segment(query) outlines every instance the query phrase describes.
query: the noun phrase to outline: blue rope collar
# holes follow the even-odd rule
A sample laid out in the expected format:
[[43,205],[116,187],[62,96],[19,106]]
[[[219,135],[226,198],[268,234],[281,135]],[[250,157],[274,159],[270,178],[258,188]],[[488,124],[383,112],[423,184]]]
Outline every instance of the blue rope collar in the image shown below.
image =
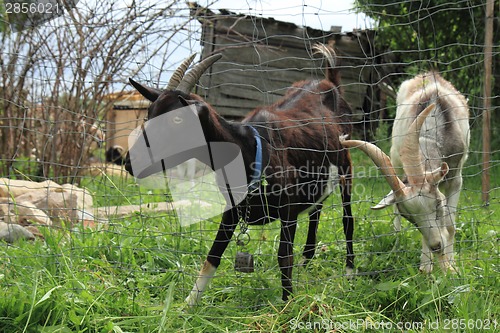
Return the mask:
[[260,135],[256,129],[252,125],[247,125],[253,132],[256,143],[256,150],[255,161],[253,171],[250,182],[248,185],[248,189],[249,193],[257,189],[260,184],[262,173],[262,144],[261,140]]

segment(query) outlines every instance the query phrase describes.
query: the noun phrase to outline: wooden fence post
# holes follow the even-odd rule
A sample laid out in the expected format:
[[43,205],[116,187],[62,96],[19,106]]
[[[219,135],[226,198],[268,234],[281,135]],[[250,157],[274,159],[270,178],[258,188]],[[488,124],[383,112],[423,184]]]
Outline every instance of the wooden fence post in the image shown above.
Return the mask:
[[492,59],[493,28],[494,18],[494,0],[488,0],[486,7],[485,32],[484,61],[484,67],[485,71],[484,80],[484,94],[483,115],[482,113],[483,122],[482,126],[483,130],[483,150],[482,185],[482,198],[483,204],[488,205],[489,203],[490,181],[490,160],[491,150],[490,139],[491,107]]

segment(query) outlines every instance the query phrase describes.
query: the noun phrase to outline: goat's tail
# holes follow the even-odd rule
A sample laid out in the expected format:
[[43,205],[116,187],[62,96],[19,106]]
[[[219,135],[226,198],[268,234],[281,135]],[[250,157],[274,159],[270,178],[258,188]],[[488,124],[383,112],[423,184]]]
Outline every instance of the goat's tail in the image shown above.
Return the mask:
[[317,43],[313,47],[314,54],[319,54],[323,55],[326,59],[327,63],[325,66],[325,75],[326,79],[333,83],[337,88],[340,84],[340,72],[338,66],[338,59],[335,50],[331,46],[323,44]]

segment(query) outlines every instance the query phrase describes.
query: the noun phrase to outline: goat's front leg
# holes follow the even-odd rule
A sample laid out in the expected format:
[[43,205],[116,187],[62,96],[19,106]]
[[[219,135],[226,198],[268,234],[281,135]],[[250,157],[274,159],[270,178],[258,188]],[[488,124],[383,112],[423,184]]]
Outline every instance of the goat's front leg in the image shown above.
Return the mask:
[[212,278],[215,274],[215,272],[220,263],[222,255],[226,249],[234,233],[238,220],[237,208],[226,211],[223,215],[216,237],[195,283],[190,293],[186,299],[186,301],[189,306],[193,306],[197,304]]
[[456,273],[455,263],[454,258],[454,240],[455,230],[454,226],[452,226],[447,228],[448,234],[446,238],[446,247],[444,248],[444,252],[439,258],[439,264],[441,268],[444,273]]
[[446,263],[446,270],[450,272],[451,273],[455,273],[457,272],[456,267],[456,265],[454,257],[454,246],[456,229],[455,228],[455,212],[453,212],[452,215],[452,221],[453,221],[452,225],[451,225],[447,227],[448,233],[447,245],[445,249],[444,248],[445,253]]
[[301,266],[305,266],[314,256],[316,247],[317,230],[321,214],[322,204],[317,204],[309,215],[309,223],[307,239],[304,249],[303,253],[303,257],[300,263]]
[[439,261],[441,268],[444,272],[456,273],[456,266],[454,258],[454,247],[455,235],[456,231],[455,226],[459,199],[462,186],[462,177],[459,173],[449,184],[450,189],[448,189],[448,192],[452,192],[447,199],[447,205],[450,214],[450,218],[447,223],[446,228],[448,233],[446,239],[446,244],[444,249],[444,253],[442,257]]
[[281,278],[283,291],[282,298],[285,302],[289,296],[292,292],[292,279],[293,257],[293,246],[297,222],[296,218],[290,221],[282,221],[281,224],[280,243],[278,253],[278,261],[281,272]]
[[400,232],[401,230],[401,216],[397,207],[397,205],[394,205],[393,210],[394,214],[394,218],[393,223],[394,229],[396,232]]
[[423,273],[424,273],[428,274],[432,272],[433,268],[433,255],[431,250],[423,238],[422,241],[422,246],[420,264],[419,270]]
[[439,255],[439,264],[441,268],[444,273],[450,272],[451,273],[456,273],[455,263],[454,258],[454,240],[456,231],[455,228],[455,219],[456,209],[452,209],[450,206],[450,216],[449,221],[445,227],[446,228],[445,241],[445,246],[443,250],[443,254]]

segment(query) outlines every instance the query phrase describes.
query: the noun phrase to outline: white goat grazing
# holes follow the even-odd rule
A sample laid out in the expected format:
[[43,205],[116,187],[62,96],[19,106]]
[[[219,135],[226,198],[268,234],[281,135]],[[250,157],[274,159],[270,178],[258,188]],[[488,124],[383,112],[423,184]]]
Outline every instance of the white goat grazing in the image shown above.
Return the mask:
[[400,227],[400,215],[404,217],[418,228],[423,237],[420,270],[427,273],[431,273],[433,266],[432,253],[439,255],[439,263],[443,271],[454,271],[454,253],[453,248],[456,210],[462,185],[462,169],[467,157],[469,142],[469,111],[466,100],[450,83],[434,72],[428,72],[406,81],[401,85],[397,98],[397,111],[392,133],[391,159],[374,145],[363,141],[347,140],[342,142],[345,147],[357,147],[366,153],[381,170],[393,190],[372,209],[380,209],[394,204],[396,216],[395,226]]

